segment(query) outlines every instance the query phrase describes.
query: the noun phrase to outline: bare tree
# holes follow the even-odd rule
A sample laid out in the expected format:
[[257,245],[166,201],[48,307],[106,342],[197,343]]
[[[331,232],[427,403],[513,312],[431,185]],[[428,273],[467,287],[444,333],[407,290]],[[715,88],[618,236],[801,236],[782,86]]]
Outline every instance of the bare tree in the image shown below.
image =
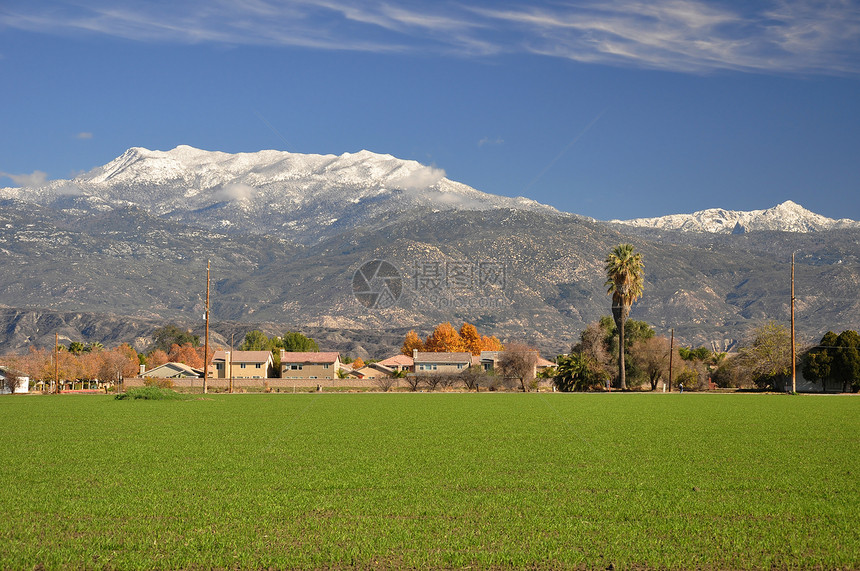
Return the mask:
[[7,368],[3,368],[2,373],[3,374],[2,385],[5,389],[9,391],[9,394],[14,394],[20,385],[21,383],[21,379],[17,372],[12,369]]
[[601,377],[608,380],[611,379],[612,371],[610,366],[613,358],[608,349],[607,336],[607,327],[611,326],[612,322],[610,318],[607,318],[606,322],[595,322],[591,323],[587,326],[586,330],[581,333],[580,341],[571,347],[570,353],[582,353],[588,360],[590,369]]
[[427,386],[430,391],[435,391],[441,382],[442,380],[442,375],[438,374],[429,374],[422,377],[423,383]]
[[480,365],[473,365],[461,373],[461,379],[467,390],[480,390],[480,385],[488,386],[486,380],[487,374]]
[[387,375],[382,375],[374,379],[374,383],[384,392],[389,392],[397,383],[397,379],[391,376]]
[[415,375],[409,375],[403,378],[408,388],[411,392],[416,392],[420,387],[422,385],[423,379],[421,376]]
[[439,383],[440,389],[449,389],[454,387],[460,379],[458,375],[447,374],[441,376]]
[[532,381],[534,380],[535,376],[538,353],[536,349],[524,344],[508,344],[499,356],[498,367],[503,377],[512,378],[518,380],[523,391],[527,392]]
[[661,379],[668,379],[668,373],[670,357],[670,341],[664,337],[660,336],[637,341],[631,349],[630,353],[633,361],[637,366],[647,377],[652,391],[656,390],[658,384]]

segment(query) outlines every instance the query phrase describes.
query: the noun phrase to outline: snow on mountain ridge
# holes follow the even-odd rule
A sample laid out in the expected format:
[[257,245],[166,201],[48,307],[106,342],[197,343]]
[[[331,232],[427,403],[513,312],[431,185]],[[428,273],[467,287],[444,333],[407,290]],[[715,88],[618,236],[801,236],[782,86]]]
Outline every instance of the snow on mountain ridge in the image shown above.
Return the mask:
[[718,208],[707,209],[689,214],[677,214],[660,217],[625,220],[613,220],[609,222],[631,226],[667,230],[712,233],[737,233],[772,230],[802,233],[845,228],[860,228],[860,223],[849,219],[836,220],[822,216],[808,210],[790,199],[769,209],[746,211],[735,211]]
[[417,208],[430,208],[436,210],[481,210],[499,208],[535,210],[560,214],[556,209],[523,197],[512,198],[488,194],[448,179],[442,169],[365,150],[337,155],[300,154],[273,150],[234,154],[201,150],[184,144],[167,152],[133,147],[103,166],[94,168],[70,181],[52,181],[38,187],[0,189],[0,198],[14,198],[47,206],[80,210],[135,206],[157,216],[241,232],[286,232],[299,241],[315,240],[327,233],[361,225],[389,223],[396,215]]

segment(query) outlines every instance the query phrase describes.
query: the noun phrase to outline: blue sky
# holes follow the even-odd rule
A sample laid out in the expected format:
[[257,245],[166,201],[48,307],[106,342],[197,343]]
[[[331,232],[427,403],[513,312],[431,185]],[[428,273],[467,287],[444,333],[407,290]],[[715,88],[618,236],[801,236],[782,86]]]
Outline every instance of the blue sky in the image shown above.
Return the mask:
[[70,176],[108,162],[131,146],[167,150],[181,144],[233,153],[271,148],[306,153],[344,153],[367,149],[440,167],[451,178],[490,193],[527,196],[563,210],[603,219],[653,216],[718,207],[740,210],[767,208],[789,198],[825,216],[860,219],[860,2],[843,0],[732,2],[681,0],[520,1],[220,0],[165,1],[83,0],[66,2],[5,0],[0,8],[0,187]]

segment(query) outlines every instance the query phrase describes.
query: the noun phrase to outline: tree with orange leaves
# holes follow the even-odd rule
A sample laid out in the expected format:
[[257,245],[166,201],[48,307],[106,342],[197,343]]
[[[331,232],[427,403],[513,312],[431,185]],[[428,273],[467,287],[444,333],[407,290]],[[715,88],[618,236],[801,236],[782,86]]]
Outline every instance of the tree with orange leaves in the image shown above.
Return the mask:
[[468,351],[473,355],[479,355],[483,347],[481,336],[474,325],[468,323],[464,323],[459,330],[459,334],[464,350]]
[[83,352],[78,357],[80,368],[80,379],[89,381],[94,380],[99,378],[99,372],[101,365],[101,351],[97,352]]
[[425,340],[425,350],[429,352],[457,352],[464,351],[464,346],[463,341],[456,329],[449,322],[438,324],[431,335]]
[[[101,351],[99,355],[101,362],[99,377],[101,381],[116,382],[120,382],[123,378],[135,376],[139,371],[138,360],[134,351],[131,347],[127,345],[106,351]],[[134,352],[134,356],[130,355]]]
[[168,354],[168,358],[170,362],[176,362],[183,363],[191,367],[200,369],[204,367],[204,362],[202,353],[202,349],[199,351],[189,343],[186,343],[181,345],[175,344],[172,345]]
[[478,355],[483,351],[499,351],[503,349],[501,342],[494,336],[488,336],[480,335],[474,325],[464,322],[458,332],[450,323],[450,322],[438,324],[433,332],[423,342],[414,330],[410,330],[407,334],[400,352],[408,356],[412,356],[414,350],[432,352],[469,352],[473,355]]
[[422,352],[425,350],[423,342],[414,330],[410,330],[406,335],[404,342],[401,349],[401,353],[410,357],[413,355],[413,350],[416,349]]
[[160,349],[155,349],[147,356],[146,361],[147,367],[150,369],[154,368],[169,362],[168,355],[166,352]]
[[502,344],[498,338],[494,336],[482,336],[481,341],[481,351],[502,351],[504,348]]
[[357,357],[351,364],[352,369],[359,369],[365,366],[365,363],[361,357]]

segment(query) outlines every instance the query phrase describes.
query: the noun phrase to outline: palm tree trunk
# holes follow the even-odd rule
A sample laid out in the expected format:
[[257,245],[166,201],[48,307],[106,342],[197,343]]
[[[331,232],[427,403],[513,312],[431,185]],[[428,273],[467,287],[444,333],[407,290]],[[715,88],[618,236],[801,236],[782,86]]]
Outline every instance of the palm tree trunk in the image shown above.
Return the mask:
[[619,377],[621,390],[626,390],[626,375],[624,354],[625,354],[624,348],[625,334],[625,320],[622,315],[622,319],[619,320]]

